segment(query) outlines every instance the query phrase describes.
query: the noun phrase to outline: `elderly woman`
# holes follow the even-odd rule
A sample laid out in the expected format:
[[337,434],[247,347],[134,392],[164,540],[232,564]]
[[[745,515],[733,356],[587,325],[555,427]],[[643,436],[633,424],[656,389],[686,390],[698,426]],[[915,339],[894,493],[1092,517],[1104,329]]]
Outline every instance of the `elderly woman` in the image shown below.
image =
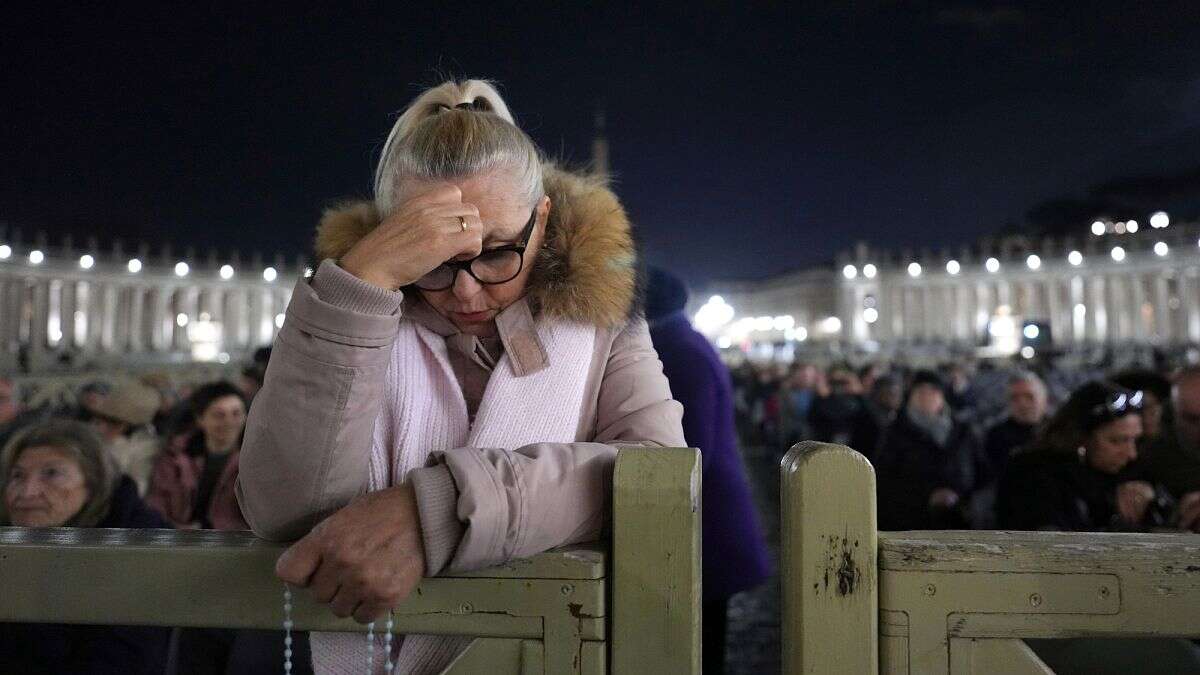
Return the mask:
[[[617,445],[684,446],[681,406],[673,400],[643,319],[634,314],[635,254],[628,221],[617,199],[599,181],[547,166],[493,87],[483,81],[449,82],[421,94],[400,117],[386,142],[376,174],[375,202],[347,205],[326,214],[318,233],[318,252],[324,259],[310,281],[298,284],[249,420],[238,487],[246,520],[259,535],[276,541],[304,537],[282,556],[276,569],[283,580],[305,587],[337,615],[369,622],[406,597],[422,577],[446,570],[470,570],[601,536]],[[398,650],[399,672],[435,672],[467,644],[460,638],[409,635]],[[338,671],[362,637],[313,635],[313,663],[318,672]]]
[[[120,474],[96,432],[82,422],[56,420],[31,426],[14,435],[0,454],[0,477],[3,499],[0,505],[0,526],[45,527],[161,528],[170,527],[140,500],[135,482],[127,476]],[[165,666],[168,629],[112,626],[78,626],[39,624],[0,624],[0,673],[161,673]]]

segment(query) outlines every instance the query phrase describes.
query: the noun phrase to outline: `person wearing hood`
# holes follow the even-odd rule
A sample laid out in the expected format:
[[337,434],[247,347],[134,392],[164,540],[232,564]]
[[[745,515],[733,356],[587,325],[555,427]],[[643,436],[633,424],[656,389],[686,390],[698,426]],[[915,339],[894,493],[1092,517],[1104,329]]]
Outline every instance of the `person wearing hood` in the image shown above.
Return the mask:
[[135,481],[140,495],[146,494],[155,459],[159,449],[159,440],[153,431],[151,424],[161,404],[161,397],[156,390],[135,381],[115,387],[108,395],[85,404],[84,415],[104,440],[119,469]]
[[[607,519],[617,446],[684,447],[681,404],[673,400],[646,325],[634,305],[636,252],[628,219],[616,196],[598,178],[573,174],[547,164],[492,85],[484,81],[447,82],[424,92],[401,114],[381,152],[373,201],[345,204],[326,213],[317,235],[318,268],[312,278],[298,281],[248,421],[236,489],[246,520],[258,535],[277,542],[300,538],[279,560],[276,573],[340,615],[365,623],[384,615],[426,576],[487,567],[568,544],[599,539]],[[407,635],[393,645],[396,672],[439,672],[471,642],[464,636]],[[315,672],[343,672],[361,659],[361,636],[313,633],[310,641]]]
[[977,439],[970,425],[955,420],[946,401],[946,385],[936,372],[924,370],[914,374],[903,409],[887,430],[877,457],[879,528],[885,530],[951,529],[966,527],[964,508],[974,486],[974,467],[980,451]]
[[685,313],[688,291],[682,280],[664,269],[649,268],[645,310],[653,345],[662,363],[672,394],[683,406],[683,430],[687,445],[701,449],[703,472],[703,633],[704,673],[722,673],[724,668],[727,609],[730,596],[761,584],[771,573],[768,553],[737,446],[730,375],[709,341],[693,328]]
[[[169,528],[168,524],[140,500],[135,482],[121,473],[94,429],[79,421],[53,420],[29,426],[13,436],[0,453],[0,526],[99,528]],[[80,673],[126,675],[162,673],[166,663],[169,629],[143,627],[0,623],[0,673]]]

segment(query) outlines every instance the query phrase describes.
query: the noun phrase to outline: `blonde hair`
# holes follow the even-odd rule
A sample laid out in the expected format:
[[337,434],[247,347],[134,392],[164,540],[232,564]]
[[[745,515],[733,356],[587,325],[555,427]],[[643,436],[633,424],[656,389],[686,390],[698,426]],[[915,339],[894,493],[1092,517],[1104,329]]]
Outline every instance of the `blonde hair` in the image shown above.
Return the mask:
[[406,179],[441,180],[461,178],[500,168],[512,170],[524,195],[532,207],[544,194],[542,157],[532,140],[516,126],[509,109],[491,82],[471,79],[459,82],[449,81],[425,91],[412,102],[395,123],[384,145],[375,175],[375,205],[382,216],[390,215],[406,197],[401,191],[401,183]]

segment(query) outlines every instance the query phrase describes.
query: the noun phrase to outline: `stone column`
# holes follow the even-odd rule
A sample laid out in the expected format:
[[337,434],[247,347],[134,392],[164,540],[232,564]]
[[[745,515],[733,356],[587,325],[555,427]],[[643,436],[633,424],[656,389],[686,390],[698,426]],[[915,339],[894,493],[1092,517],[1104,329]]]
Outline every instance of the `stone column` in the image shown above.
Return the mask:
[[1093,336],[1096,341],[1101,343],[1108,342],[1110,338],[1108,328],[1108,308],[1105,301],[1106,289],[1105,277],[1100,273],[1091,278],[1089,283],[1092,299],[1088,311],[1092,317],[1091,324],[1094,328]]
[[1171,318],[1172,312],[1170,305],[1168,286],[1168,282],[1165,276],[1161,274],[1153,276],[1154,294],[1154,309],[1155,331],[1161,344],[1173,343],[1179,337],[1173,334]]
[[44,353],[47,349],[47,339],[49,300],[49,281],[45,279],[36,279],[34,287],[33,297],[32,316],[30,335],[30,350],[33,355]]
[[[1131,302],[1133,310],[1130,314],[1133,323],[1132,338],[1138,341],[1144,341],[1150,336],[1144,311],[1145,305],[1145,293],[1143,276],[1138,272],[1126,278],[1131,287]],[[1152,308],[1153,312],[1158,313],[1158,308]],[[1163,306],[1163,311],[1167,308]]]

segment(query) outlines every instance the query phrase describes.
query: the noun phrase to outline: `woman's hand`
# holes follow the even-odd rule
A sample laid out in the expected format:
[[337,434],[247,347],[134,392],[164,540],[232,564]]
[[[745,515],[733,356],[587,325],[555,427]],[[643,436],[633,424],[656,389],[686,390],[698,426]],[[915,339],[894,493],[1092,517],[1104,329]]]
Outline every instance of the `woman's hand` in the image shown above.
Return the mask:
[[401,204],[397,211],[355,244],[339,261],[341,268],[374,285],[393,290],[414,282],[446,261],[459,256],[476,256],[482,251],[482,225],[478,210],[474,205],[463,202],[461,190],[453,184],[442,184]]
[[425,574],[425,557],[414,493],[408,484],[362,495],[317,525],[311,532],[284,552],[276,564],[276,575],[287,583],[300,587],[307,587],[316,601],[328,604],[335,615],[342,618],[353,616],[356,621],[365,624],[380,617],[407,597]]
[[1180,519],[1178,525],[1181,530],[1188,530],[1200,533],[1200,491],[1194,491],[1184,494],[1179,501],[1179,505]]
[[1118,513],[1122,521],[1133,526],[1139,525],[1143,521],[1148,507],[1155,498],[1154,488],[1146,481],[1128,481],[1118,485],[1116,494]]

